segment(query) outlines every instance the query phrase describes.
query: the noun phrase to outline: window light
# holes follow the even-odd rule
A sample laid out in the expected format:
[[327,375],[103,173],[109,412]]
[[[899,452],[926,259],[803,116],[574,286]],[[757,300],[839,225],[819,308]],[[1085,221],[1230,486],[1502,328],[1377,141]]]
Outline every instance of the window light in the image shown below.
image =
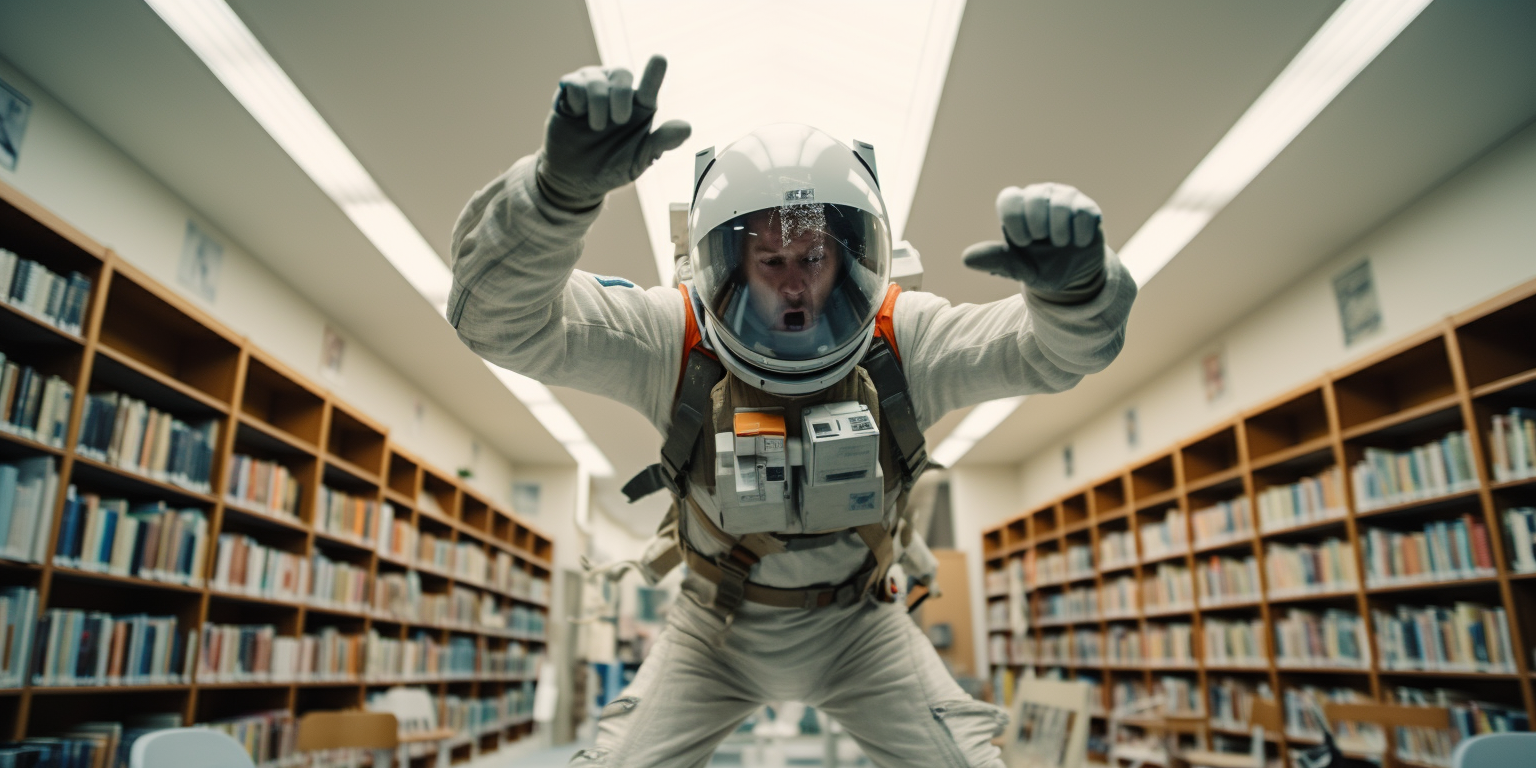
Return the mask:
[[[445,313],[452,273],[420,233],[381,188],[224,0],[145,0],[148,5],[167,23],[292,159],[337,204],[359,230],[407,281],[441,314]],[[586,470],[596,476],[611,476],[613,468],[568,412],[541,383],[492,367],[497,376]]]

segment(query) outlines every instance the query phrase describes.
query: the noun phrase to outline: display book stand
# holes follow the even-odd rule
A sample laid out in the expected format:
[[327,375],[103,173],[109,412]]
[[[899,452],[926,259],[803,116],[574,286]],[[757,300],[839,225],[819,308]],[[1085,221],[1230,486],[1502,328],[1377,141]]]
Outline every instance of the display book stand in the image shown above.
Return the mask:
[[[1208,713],[1210,685],[1226,678],[1266,683],[1278,698],[1294,687],[1349,688],[1379,702],[1399,686],[1446,688],[1534,716],[1532,657],[1536,636],[1536,573],[1519,572],[1504,520],[1506,509],[1536,506],[1536,476],[1495,482],[1490,443],[1493,417],[1515,407],[1536,407],[1536,284],[1534,280],[1184,441],[1167,451],[1082,487],[983,532],[982,545],[986,573],[1002,571],[1012,560],[1064,551],[1072,544],[1091,545],[1096,568],[1051,585],[1036,584],[1028,593],[1029,635],[1036,644],[1050,634],[1098,631],[1104,637],[1115,624],[1136,632],[1169,620],[1194,624],[1194,659],[1186,665],[1118,664],[1097,660],[992,659],[992,671],[1018,675],[1025,668],[1100,685],[1094,726],[1102,737],[1115,683],[1130,680],[1153,692],[1154,678],[1177,675],[1193,685]],[[1400,606],[1451,605],[1459,600],[1503,607],[1508,613],[1514,667],[1508,671],[1408,671],[1383,667],[1371,612]],[[1101,591],[1106,581],[1129,574],[1139,583],[1162,562],[1174,561],[1195,570],[1196,560],[1213,554],[1257,557],[1264,588],[1250,600],[1203,605],[1197,589],[1193,604],[1150,613],[1139,599],[1131,614],[1041,622],[1040,609],[1049,596],[1086,585]],[[1368,585],[1361,539],[1367,526],[1421,532],[1425,524],[1460,519],[1466,513],[1483,522],[1490,535],[1494,572],[1381,586]],[[1429,442],[1459,428],[1470,432],[1476,487],[1360,510],[1349,485],[1351,473],[1367,447],[1404,448]],[[1367,617],[1369,663],[1357,669],[1277,665],[1273,621],[1293,607],[1313,609],[1339,608]],[[1263,555],[1270,544],[1318,542],[1333,535],[1348,541],[1359,579],[1349,589],[1275,597],[1269,591]],[[1251,532],[1203,547],[1188,530],[1186,550],[1143,555],[1138,530],[1173,508],[1188,512],[1245,494],[1250,500]],[[1344,514],[1269,531],[1258,525],[1257,493],[1314,474],[1331,466],[1344,468]],[[1208,664],[1200,626],[1210,619],[1263,619],[1263,662],[1242,669]],[[1139,557],[1099,569],[1098,546],[1103,535],[1130,530]],[[1288,748],[1316,742],[1287,725],[1287,733],[1272,737],[1281,760]],[[1241,739],[1247,730],[1212,721],[1212,731]],[[1010,598],[991,575],[988,605]],[[1010,628],[990,622],[989,635],[1010,637]]]
[[[93,281],[81,335],[73,335],[0,301],[0,353],[75,385],[65,444],[58,448],[0,430],[0,462],[49,455],[58,462],[59,482],[46,558],[39,564],[0,559],[0,586],[30,586],[38,591],[38,610],[65,608],[177,616],[181,633],[204,624],[275,624],[279,635],[294,636],[326,627],[403,639],[424,631],[444,645],[453,637],[474,639],[479,660],[514,644],[542,654],[547,637],[481,625],[422,624],[385,619],[368,610],[343,610],[299,602],[225,593],[211,588],[207,579],[195,586],[93,572],[52,562],[68,484],[86,492],[201,509],[210,525],[206,568],[211,571],[219,533],[243,533],[265,545],[307,557],[321,548],[327,557],[366,569],[370,590],[380,573],[418,571],[424,593],[450,593],[456,586],[491,595],[502,612],[518,605],[547,619],[548,602],[459,578],[456,574],[381,554],[369,543],[321,532],[314,524],[317,491],[324,485],[392,506],[414,528],[454,542],[470,542],[494,560],[498,551],[510,555],[514,569],[550,582],[553,540],[514,514],[493,504],[454,475],[431,467],[390,441],[387,430],[288,368],[9,186],[0,183],[0,246],[62,274],[78,270]],[[286,708],[291,714],[362,707],[368,695],[398,684],[424,687],[437,697],[497,697],[512,686],[531,687],[534,673],[403,680],[212,684],[195,680],[170,685],[45,687],[31,684],[0,690],[0,741],[61,733],[79,722],[120,721],[136,713],[177,713],[187,725]],[[183,419],[215,419],[218,426],[210,493],[195,492],[77,454],[76,441],[87,392],[122,391]],[[279,462],[297,477],[304,488],[296,520],[225,502],[223,490],[232,455],[237,452]],[[455,760],[497,749],[532,733],[531,717],[525,714],[489,724],[455,747]]]

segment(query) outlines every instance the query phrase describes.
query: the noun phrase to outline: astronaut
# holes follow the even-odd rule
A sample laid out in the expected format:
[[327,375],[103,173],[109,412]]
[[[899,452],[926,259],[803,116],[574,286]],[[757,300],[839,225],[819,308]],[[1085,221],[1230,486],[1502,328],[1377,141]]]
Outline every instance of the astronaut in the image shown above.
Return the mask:
[[666,60],[653,57],[637,86],[624,68],[587,67],[561,78],[541,151],[521,159],[472,198],[455,227],[449,319],[466,345],[492,363],[545,382],[608,396],[641,412],[665,437],[661,461],[625,488],[634,495],[663,488],[675,495],[672,511],[642,565],[648,579],[686,563],[682,597],[632,684],[602,711],[595,745],[578,753],[571,764],[618,768],[706,766],[717,744],[765,701],[804,701],[837,720],[878,766],[1001,768],[994,739],[1006,725],[1004,711],[966,696],[894,594],[904,572],[931,585],[932,558],[904,516],[907,492],[928,461],[921,432],[950,410],[1001,397],[1062,391],[1109,364],[1119,352],[1137,286],[1103,241],[1098,206],[1072,187],[1052,183],[1003,190],[996,203],[1005,239],[968,248],[965,264],[1022,283],[1021,293],[989,304],[953,306],[938,296],[891,285],[891,234],[872,147],[844,145],[812,127],[787,124],[764,127],[720,149],[698,153],[689,214],[682,285],[645,289],[574,269],[606,193],[631,182],[691,133],[682,120],[652,125]]

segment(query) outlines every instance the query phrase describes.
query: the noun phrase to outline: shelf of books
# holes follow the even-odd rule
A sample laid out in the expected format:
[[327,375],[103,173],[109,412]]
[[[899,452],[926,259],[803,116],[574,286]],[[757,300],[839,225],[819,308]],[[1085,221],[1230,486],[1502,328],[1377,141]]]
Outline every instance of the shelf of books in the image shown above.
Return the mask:
[[[1087,680],[1099,701],[1091,746],[1104,759],[1112,741],[1137,740],[1137,725],[1121,722],[1122,733],[1106,732],[1113,709],[1160,695],[1167,714],[1206,716],[1212,733],[1246,751],[1248,705],[1256,695],[1282,703],[1287,731],[1269,748],[1273,754],[1318,741],[1319,731],[1306,713],[1308,700],[1369,700],[1450,707],[1455,730],[1398,735],[1399,761],[1412,766],[1447,766],[1455,742],[1478,732],[1530,729],[1536,661],[1536,332],[1536,282],[1531,282],[1389,349],[1202,433],[1163,453],[983,532],[993,696],[1007,698],[1021,674]],[[1385,736],[1368,725],[1342,724],[1347,751],[1381,754]]]
[[424,688],[438,701],[441,722],[457,730],[455,762],[528,736],[537,667],[545,651],[553,541],[522,519],[390,442],[385,429],[288,369],[10,188],[0,185],[0,700],[0,740],[82,740],[94,750],[146,728],[209,723],[239,736],[263,767],[292,764],[296,718],[308,710],[358,707],[397,684]]

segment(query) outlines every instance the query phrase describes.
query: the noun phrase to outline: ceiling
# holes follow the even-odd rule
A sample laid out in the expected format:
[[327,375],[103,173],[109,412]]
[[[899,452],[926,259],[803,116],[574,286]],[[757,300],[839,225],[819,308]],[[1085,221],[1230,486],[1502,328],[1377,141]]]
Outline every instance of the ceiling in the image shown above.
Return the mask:
[[[998,236],[992,200],[1001,187],[1048,180],[1073,182],[1102,204],[1109,243],[1121,245],[1167,197],[1332,12],[1338,0],[1248,3],[1207,0],[1048,2],[970,0],[966,7],[906,233],[926,260],[925,287],[958,303],[1001,299],[1016,286],[960,267],[959,254],[969,243]],[[1126,350],[1111,368],[1066,394],[1030,398],[965,461],[1018,463],[1212,338],[1224,328],[1536,115],[1536,3],[1435,3],[1145,289],[1133,313]],[[166,26],[140,0],[0,0],[0,56],[33,78],[450,411],[517,463],[564,461],[563,451],[261,129]],[[467,197],[519,157],[536,149],[557,77],[599,58],[582,2],[352,0],[229,0],[235,10],[388,194],[443,256],[452,225]],[[555,390],[616,468],[616,477],[598,483],[593,499],[640,532],[653,525],[665,502],[626,510],[616,488],[655,456],[661,440],[637,413],[590,394]],[[655,285],[655,269],[634,191],[617,191],[587,239],[581,268]],[[940,440],[961,416],[953,413],[929,431]]]

